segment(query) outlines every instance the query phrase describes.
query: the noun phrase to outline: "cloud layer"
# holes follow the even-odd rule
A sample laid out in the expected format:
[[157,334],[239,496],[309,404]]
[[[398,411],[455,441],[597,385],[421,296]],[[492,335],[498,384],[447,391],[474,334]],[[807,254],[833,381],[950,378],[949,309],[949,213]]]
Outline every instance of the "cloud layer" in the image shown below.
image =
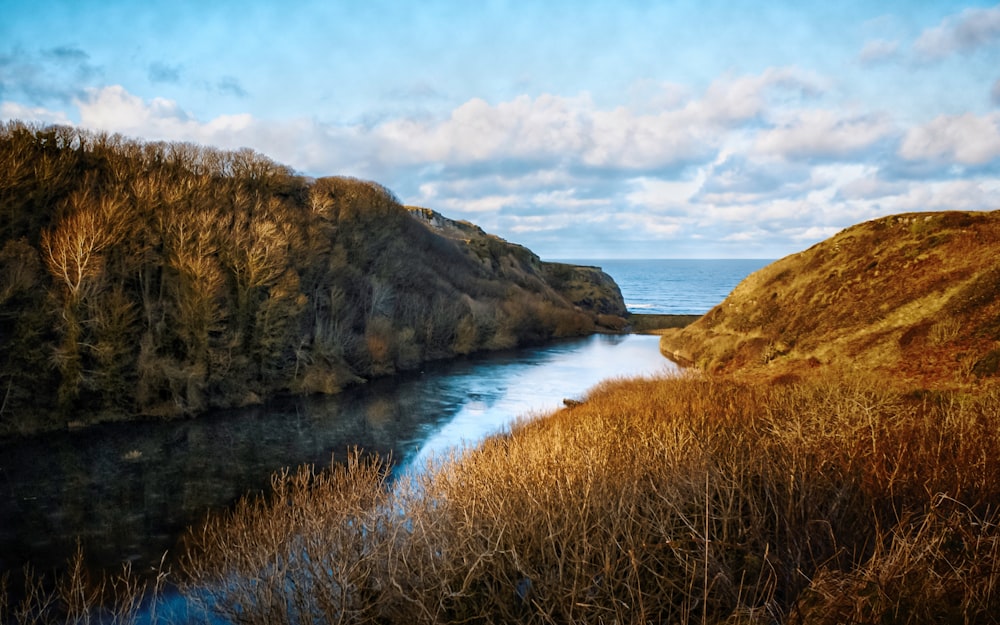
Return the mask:
[[411,78],[409,91],[394,91],[393,101],[446,103],[445,109],[390,107],[370,117],[335,122],[321,117],[251,113],[257,94],[241,77],[223,72],[214,77],[185,63],[159,59],[140,65],[138,73],[158,90],[194,83],[202,91],[233,99],[237,113],[201,117],[175,97],[142,95],[122,84],[105,84],[103,68],[84,49],[65,45],[0,57],[0,117],[66,123],[155,140],[191,141],[227,148],[251,147],[308,175],[351,175],[380,181],[409,203],[428,206],[525,244],[547,257],[775,257],[794,252],[859,221],[894,212],[950,209],[1000,209],[1000,69],[977,81],[979,107],[969,106],[958,91],[935,100],[921,99],[922,77],[955,75],[953,63],[1000,59],[1000,7],[966,9],[947,15],[907,39],[884,28],[843,55],[855,73],[888,90],[904,77],[915,89],[892,102],[865,99],[847,77],[797,64],[763,66],[754,72],[723,72],[703,80],[674,81],[635,79],[616,98],[582,89],[570,93],[530,89],[505,97],[470,96],[447,105],[451,96],[423,77]]

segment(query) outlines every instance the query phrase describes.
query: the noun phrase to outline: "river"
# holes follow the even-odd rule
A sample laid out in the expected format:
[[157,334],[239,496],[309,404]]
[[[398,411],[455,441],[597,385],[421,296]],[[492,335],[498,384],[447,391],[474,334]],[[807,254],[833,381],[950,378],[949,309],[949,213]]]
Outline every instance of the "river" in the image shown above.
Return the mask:
[[140,572],[158,564],[164,553],[173,549],[183,530],[210,512],[230,505],[243,494],[268,487],[270,475],[283,467],[310,464],[325,466],[355,446],[392,457],[398,471],[419,470],[427,457],[460,445],[473,444],[506,427],[517,418],[558,409],[564,398],[581,399],[592,386],[607,378],[660,375],[674,368],[658,351],[658,336],[601,336],[559,341],[544,346],[477,355],[425,365],[422,371],[377,380],[335,396],[288,397],[245,409],[214,412],[194,419],[111,424],[73,432],[59,432],[0,445],[0,572],[17,570],[30,561],[39,572],[62,566],[79,539],[90,567],[106,569],[127,560]]

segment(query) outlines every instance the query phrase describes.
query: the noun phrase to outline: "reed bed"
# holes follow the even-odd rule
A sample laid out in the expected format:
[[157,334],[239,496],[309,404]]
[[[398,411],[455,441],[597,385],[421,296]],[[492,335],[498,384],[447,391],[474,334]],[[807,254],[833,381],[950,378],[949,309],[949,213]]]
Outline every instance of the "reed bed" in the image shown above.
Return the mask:
[[583,404],[523,423],[473,449],[430,462],[425,471],[391,481],[387,463],[355,453],[346,463],[321,472],[308,467],[276,474],[270,496],[251,497],[189,532],[179,574],[185,596],[209,617],[235,623],[910,623],[994,623],[1000,613],[1000,460],[1000,391],[991,386],[963,392],[909,392],[861,378],[773,385],[683,376],[668,379],[614,381],[595,388]]

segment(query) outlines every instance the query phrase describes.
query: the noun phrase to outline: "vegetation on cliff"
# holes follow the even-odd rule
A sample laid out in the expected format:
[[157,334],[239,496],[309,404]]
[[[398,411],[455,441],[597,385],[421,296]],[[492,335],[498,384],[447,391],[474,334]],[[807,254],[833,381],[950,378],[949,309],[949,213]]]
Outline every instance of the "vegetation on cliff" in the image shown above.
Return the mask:
[[900,214],[858,224],[800,253],[783,258],[746,278],[725,301],[685,329],[668,331],[660,342],[664,352],[679,362],[714,372],[733,372],[764,377],[828,375],[832,369],[847,369],[906,380],[918,385],[957,386],[998,375],[1000,363],[1000,212],[948,212]]
[[[13,122],[0,126],[0,435],[136,415],[177,415],[254,402],[276,392],[333,392],[353,381],[416,367],[421,361],[593,332],[601,324],[617,328],[626,309],[616,285],[594,269],[545,264],[529,250],[454,221],[440,229],[432,212],[402,207],[392,193],[375,183],[345,178],[307,179],[251,150],[228,152],[188,144],[140,142],[66,127],[35,127]],[[591,285],[600,296],[578,297],[579,285]]]
[[[160,622],[225,623],[675,623],[688,624],[993,623],[1000,610],[1000,429],[1000,395],[996,388],[971,395],[956,391],[917,396],[865,376],[775,385],[739,382],[715,375],[662,380],[618,381],[594,390],[583,404],[525,424],[472,450],[391,484],[387,465],[355,459],[322,471],[307,467],[275,474],[269,496],[252,495],[191,530],[177,568],[167,578],[181,586],[183,600],[159,608]],[[16,622],[89,622],[114,609],[119,623],[147,622],[136,594],[144,585],[128,572],[103,579],[83,575],[80,556],[50,592],[36,576],[28,581],[26,597],[5,607],[0,591],[0,622],[8,615]]]
[[[708,371],[669,379],[613,382],[593,391],[583,404],[524,424],[389,491],[372,469],[337,470],[318,480],[306,472],[277,478],[272,498],[250,500],[193,533],[185,571],[199,588],[221,589],[201,596],[210,611],[234,618],[230,606],[252,607],[253,621],[350,617],[362,622],[683,623],[995,623],[1000,609],[1000,437],[1000,387],[996,379],[998,305],[997,212],[902,215],[861,225],[750,276],[725,302],[687,329],[665,331],[664,343]],[[354,506],[349,520],[324,512],[348,493]],[[295,527],[293,540],[272,527]],[[345,555],[339,539],[354,547]]]
[[[664,334],[663,349],[703,370],[673,378],[608,382],[577,405],[528,422],[451,458],[439,459],[424,472],[392,481],[387,465],[354,457],[327,470],[310,467],[276,473],[269,496],[250,496],[189,531],[174,576],[184,600],[178,619],[189,622],[520,623],[682,623],[687,624],[996,623],[1000,600],[1000,386],[997,381],[1000,299],[997,213],[933,213],[897,216],[862,224],[754,274],[702,320]],[[144,621],[138,598],[143,585],[129,572],[95,581],[77,563],[50,589],[29,574],[22,600],[6,602],[0,579],[0,620],[82,622],[102,616],[124,623]],[[418,213],[454,238],[467,229],[420,209]]]

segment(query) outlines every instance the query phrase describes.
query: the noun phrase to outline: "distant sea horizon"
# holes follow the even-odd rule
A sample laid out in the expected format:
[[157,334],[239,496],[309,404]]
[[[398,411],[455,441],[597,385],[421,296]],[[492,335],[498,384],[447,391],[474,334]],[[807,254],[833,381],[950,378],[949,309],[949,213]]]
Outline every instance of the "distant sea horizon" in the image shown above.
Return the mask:
[[601,267],[603,271],[611,276],[620,287],[629,312],[639,314],[703,314],[724,300],[743,279],[752,273],[772,263],[773,259],[560,259],[555,262],[560,262]]

